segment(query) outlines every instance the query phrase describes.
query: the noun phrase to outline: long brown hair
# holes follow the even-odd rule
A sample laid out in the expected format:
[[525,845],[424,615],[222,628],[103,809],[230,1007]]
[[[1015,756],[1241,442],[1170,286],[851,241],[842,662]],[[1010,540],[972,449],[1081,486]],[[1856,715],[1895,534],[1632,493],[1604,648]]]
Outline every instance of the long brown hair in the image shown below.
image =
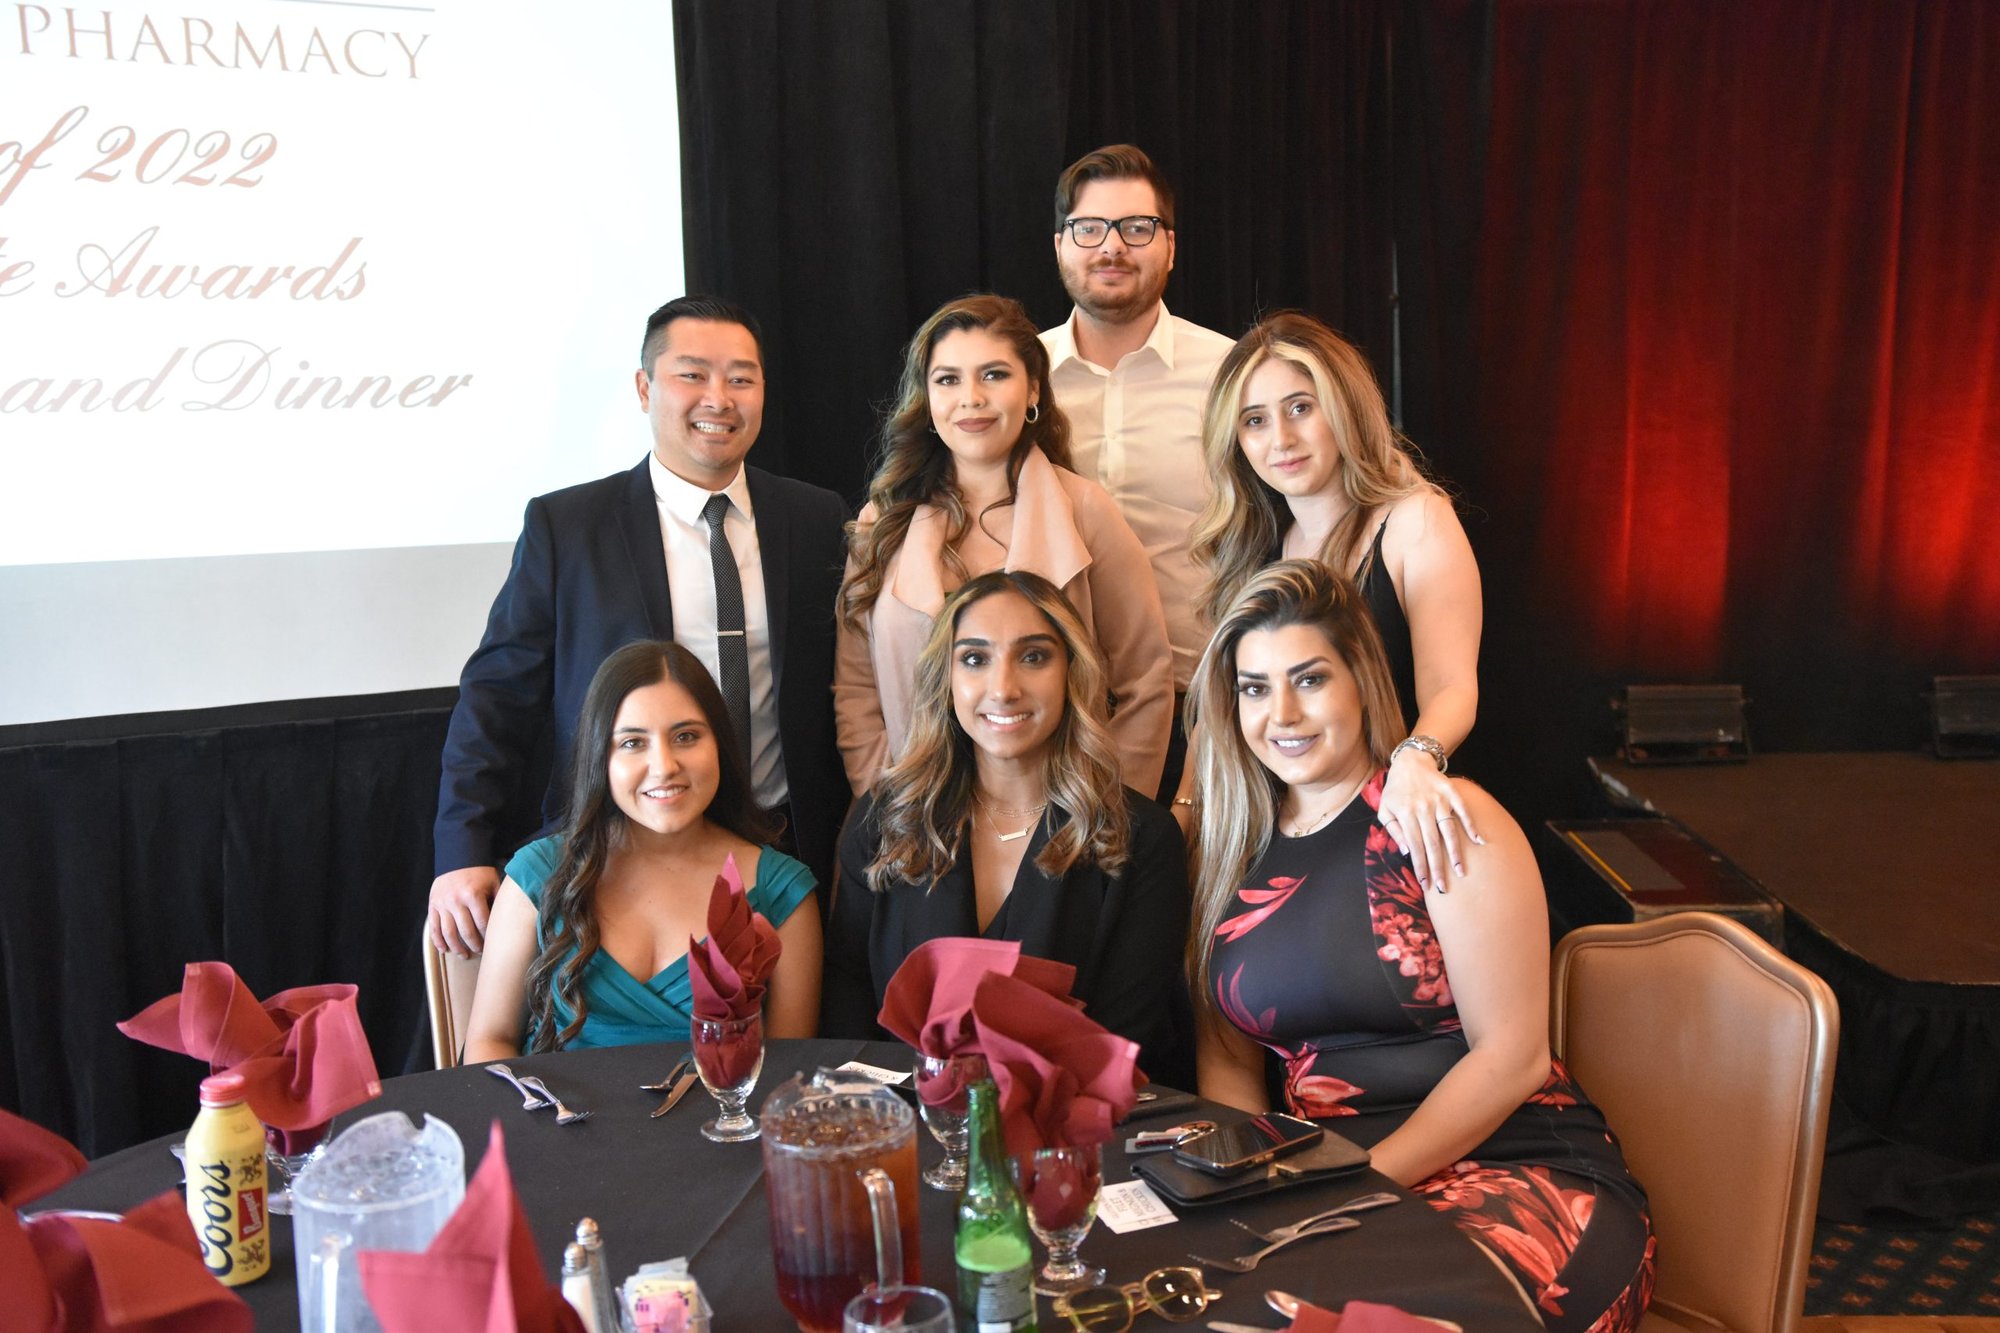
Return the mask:
[[[625,699],[635,691],[671,679],[688,692],[706,718],[719,752],[719,782],[703,818],[754,844],[767,841],[774,833],[753,796],[741,740],[735,736],[725,702],[703,664],[687,648],[670,641],[638,641],[615,651],[600,665],[589,686],[579,716],[558,865],[545,885],[539,909],[539,935],[545,942],[529,969],[527,990],[532,1052],[560,1049],[581,1031],[588,1011],[582,975],[601,945],[593,896],[608,864],[625,842],[627,820],[610,795],[608,769],[616,716]],[[557,998],[574,1014],[568,1026],[557,1029]]]
[[1018,593],[1036,609],[1067,650],[1064,714],[1045,747],[1044,780],[1049,807],[1069,815],[1035,860],[1036,867],[1053,878],[1083,859],[1112,874],[1125,867],[1129,843],[1129,809],[1122,795],[1117,757],[1103,725],[1106,694],[1104,666],[1088,630],[1061,591],[1051,581],[1031,572],[1001,570],[980,575],[958,588],[943,606],[915,669],[911,732],[903,755],[880,775],[874,791],[880,842],[866,873],[870,887],[879,892],[895,879],[932,883],[955,865],[972,810],[976,770],[973,742],[958,722],[952,699],[951,666],[958,623],[967,609],[986,597],[1009,591]]
[[1249,748],[1238,722],[1237,649],[1250,632],[1302,624],[1321,631],[1354,677],[1363,712],[1362,736],[1372,768],[1383,768],[1401,734],[1402,716],[1378,630],[1370,611],[1349,579],[1315,559],[1294,559],[1275,562],[1250,578],[1229,605],[1193,673],[1186,705],[1186,729],[1194,740],[1192,760],[1202,804],[1191,859],[1194,902],[1185,962],[1191,985],[1205,1013],[1213,1008],[1207,965],[1215,931],[1234,904],[1236,891],[1273,836],[1282,784]]
[[866,617],[880,593],[890,562],[902,544],[919,505],[928,503],[943,511],[946,519],[945,560],[960,579],[967,573],[957,562],[955,547],[973,521],[957,488],[953,455],[932,429],[927,375],[936,344],[950,332],[980,328],[1009,343],[1038,393],[1036,420],[1026,422],[1007,459],[1008,495],[993,507],[1012,503],[1019,473],[1030,449],[1037,448],[1056,466],[1072,471],[1069,422],[1054,401],[1048,356],[1034,325],[1017,301],[994,295],[967,295],[945,305],[924,322],[906,348],[899,388],[899,404],[882,425],[878,463],[867,494],[876,515],[870,525],[850,524],[850,550],[856,565],[841,591],[841,613],[849,628],[865,630]]
[[1237,425],[1249,377],[1270,359],[1294,363],[1310,377],[1340,450],[1339,480],[1351,504],[1317,556],[1343,574],[1363,528],[1380,508],[1429,485],[1414,458],[1414,447],[1392,426],[1375,376],[1360,350],[1315,318],[1300,311],[1280,311],[1261,320],[1237,341],[1219,367],[1203,412],[1203,449],[1214,486],[1191,534],[1191,555],[1209,576],[1200,604],[1207,623],[1217,624],[1249,577],[1266,564],[1293,520],[1284,497],[1258,477],[1237,441]]

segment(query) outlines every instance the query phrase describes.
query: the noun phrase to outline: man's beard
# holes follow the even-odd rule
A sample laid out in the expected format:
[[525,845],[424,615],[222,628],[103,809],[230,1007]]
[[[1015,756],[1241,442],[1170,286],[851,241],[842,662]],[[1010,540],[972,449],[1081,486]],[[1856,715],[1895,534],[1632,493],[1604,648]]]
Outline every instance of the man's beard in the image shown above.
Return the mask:
[[1075,274],[1066,265],[1061,272],[1067,293],[1079,309],[1100,323],[1116,325],[1128,323],[1149,313],[1160,301],[1165,291],[1167,274],[1163,272],[1154,284],[1146,284],[1143,280],[1143,271],[1135,266],[1126,270],[1142,281],[1131,286],[1124,295],[1106,296],[1092,289],[1089,284],[1090,270],[1088,265],[1081,274]]

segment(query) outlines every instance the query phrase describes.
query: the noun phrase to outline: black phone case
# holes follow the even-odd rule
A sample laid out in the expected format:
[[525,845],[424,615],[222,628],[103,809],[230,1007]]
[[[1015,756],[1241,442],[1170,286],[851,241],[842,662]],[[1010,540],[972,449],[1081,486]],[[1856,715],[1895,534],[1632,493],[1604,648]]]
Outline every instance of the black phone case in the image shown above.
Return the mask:
[[1351,1174],[1369,1165],[1369,1152],[1330,1130],[1317,1143],[1284,1157],[1252,1167],[1230,1176],[1220,1176],[1183,1164],[1166,1154],[1145,1157],[1133,1162],[1133,1170],[1169,1201],[1186,1206],[1200,1206],[1250,1197],[1297,1185]]

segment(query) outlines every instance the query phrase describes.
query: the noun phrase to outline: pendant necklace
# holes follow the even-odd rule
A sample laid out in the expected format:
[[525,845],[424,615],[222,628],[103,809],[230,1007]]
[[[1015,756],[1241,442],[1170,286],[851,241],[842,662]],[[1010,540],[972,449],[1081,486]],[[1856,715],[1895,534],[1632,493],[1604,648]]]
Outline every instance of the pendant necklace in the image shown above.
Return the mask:
[[1317,832],[1351,804],[1365,783],[1357,783],[1353,790],[1344,798],[1330,806],[1320,815],[1309,824],[1301,826],[1295,823],[1293,827],[1287,831],[1286,836],[1293,838],[1301,838]]
[[[1039,822],[1040,815],[1046,809],[1046,801],[1025,809],[1016,810],[991,804],[982,796],[975,795],[976,805],[986,813],[988,824],[997,840],[1003,844],[1027,837]],[[1027,825],[1014,832],[1000,831],[995,815],[1004,815],[1011,819],[1030,819]]]

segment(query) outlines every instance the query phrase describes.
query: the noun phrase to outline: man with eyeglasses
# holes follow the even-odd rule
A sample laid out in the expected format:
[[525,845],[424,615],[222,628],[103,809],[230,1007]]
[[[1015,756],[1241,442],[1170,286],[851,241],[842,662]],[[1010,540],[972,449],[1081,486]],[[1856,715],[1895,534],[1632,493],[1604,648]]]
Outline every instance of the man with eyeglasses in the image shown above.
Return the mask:
[[1067,322],[1040,335],[1050,354],[1054,395],[1071,422],[1074,465],[1108,489],[1147,551],[1166,612],[1177,696],[1174,731],[1159,799],[1169,801],[1177,789],[1185,756],[1178,705],[1206,640],[1196,610],[1202,580],[1188,553],[1188,535],[1210,491],[1201,442],[1202,410],[1210,382],[1233,340],[1170,314],[1161,301],[1175,256],[1174,192],[1145,152],[1122,143],[1088,153],[1062,172],[1055,193],[1055,254],[1074,309]]

